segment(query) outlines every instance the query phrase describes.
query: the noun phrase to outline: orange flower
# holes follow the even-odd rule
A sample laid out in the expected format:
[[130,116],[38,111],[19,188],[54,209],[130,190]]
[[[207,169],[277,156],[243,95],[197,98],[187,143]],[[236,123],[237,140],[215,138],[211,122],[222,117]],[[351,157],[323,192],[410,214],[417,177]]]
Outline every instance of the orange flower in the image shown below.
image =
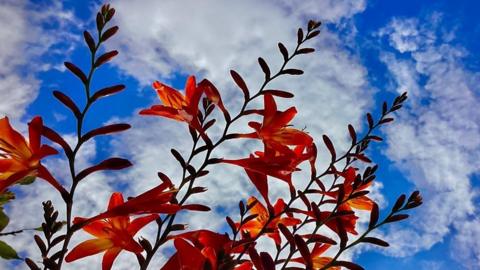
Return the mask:
[[339,222],[341,223],[346,232],[356,235],[358,234],[356,230],[356,222],[358,218],[352,210],[351,212],[351,208],[344,204],[343,204],[338,207],[336,212],[343,212],[344,214],[338,217],[332,218],[333,214],[329,211],[325,211],[321,212],[318,218],[313,211],[307,211],[299,209],[294,209],[294,212],[304,214],[309,216],[324,223],[334,232],[339,233],[340,231],[337,224]]
[[[291,181],[291,174],[295,171],[300,170],[296,167],[304,161],[313,159],[315,151],[313,145],[308,146],[302,145],[296,146],[293,150],[287,147],[282,149],[284,151],[279,151],[275,149],[267,147],[265,153],[259,151],[255,152],[256,156],[252,155],[248,158],[236,160],[231,160],[223,159],[222,162],[236,165],[245,168],[245,170],[255,172],[260,174],[273,176],[288,183],[291,188],[293,188]],[[263,195],[265,191],[259,190]]]
[[199,103],[201,96],[205,93],[210,100],[220,108],[227,117],[228,113],[224,106],[219,93],[212,83],[207,80],[204,80],[197,85],[194,76],[189,76],[186,82],[185,89],[185,96],[178,91],[164,84],[157,81],[153,82],[153,87],[156,91],[163,105],[153,105],[151,108],[140,111],[140,115],[150,115],[161,116],[188,123],[191,127],[200,132],[202,136],[205,136],[198,118],[199,108]]
[[250,213],[258,215],[255,219],[253,219],[242,225],[240,229],[244,232],[249,234],[249,236],[253,238],[258,236],[262,229],[265,231],[264,227],[266,226],[267,231],[266,235],[274,240],[277,245],[281,245],[281,240],[280,235],[278,229],[278,224],[282,224],[285,226],[293,226],[301,223],[301,220],[291,217],[281,217],[280,213],[281,214],[284,210],[286,206],[285,202],[281,199],[277,200],[277,201],[273,207],[273,213],[275,217],[270,221],[270,216],[268,211],[263,204],[261,204],[255,197],[251,197],[247,200],[249,205],[255,202],[255,205],[250,209]]
[[[106,211],[98,215],[88,219],[78,219],[77,226],[81,227],[98,220],[120,216],[120,217],[124,216],[144,214],[161,213],[174,214],[183,208],[179,205],[170,203],[176,190],[171,188],[171,183],[165,182],[158,186],[124,202],[113,205]],[[188,205],[182,207],[188,210]],[[167,188],[171,189],[166,190]]]
[[29,142],[18,132],[12,128],[7,117],[0,118],[0,193],[3,193],[7,188],[28,177],[39,177],[45,180],[57,189],[63,194],[66,193],[65,189],[59,184],[45,167],[40,163],[42,158],[59,153],[54,149],[47,145],[41,145],[41,131],[43,127],[42,119],[36,116],[29,124]]
[[[345,179],[343,185],[344,193],[346,197],[350,196],[353,192],[356,192],[364,190],[370,186],[372,182],[370,182],[361,185],[354,190],[353,191],[353,186],[356,176],[356,168],[350,167],[344,171],[339,173]],[[351,211],[353,208],[363,210],[372,210],[374,202],[369,198],[365,195],[350,199],[344,203],[345,209]],[[325,194],[330,196],[334,198],[338,198],[338,192],[326,192]]]
[[[330,257],[324,257],[320,256],[332,245],[328,244],[324,244],[316,243],[311,253],[312,265],[313,270],[317,270],[321,269],[329,263],[331,262],[332,258]],[[293,258],[292,261],[300,263],[305,264],[305,260],[302,256],[297,258]],[[338,267],[331,267],[327,269],[335,270],[339,270],[342,268]]]
[[266,94],[264,97],[264,111],[259,113],[263,114],[263,123],[254,122],[250,122],[249,126],[256,130],[255,132],[246,134],[240,134],[239,137],[250,138],[257,138],[263,140],[265,144],[267,144],[274,148],[278,148],[283,146],[312,145],[313,139],[308,134],[302,131],[289,127],[289,123],[293,119],[297,112],[295,107],[292,107],[282,112],[277,110],[277,107],[274,99],[272,95]]
[[[68,263],[84,257],[93,255],[101,252],[106,251],[103,257],[102,266],[102,270],[107,270],[111,269],[113,262],[122,250],[126,250],[137,254],[143,251],[142,246],[134,240],[134,236],[139,230],[152,221],[158,218],[157,214],[150,215],[137,218],[131,221],[128,216],[121,216],[92,221],[83,227],[85,231],[96,237],[96,239],[87,240],[81,243],[71,250],[65,259]],[[121,193],[116,192],[111,195],[110,201],[108,207],[109,210],[113,209],[124,204],[124,200]],[[86,220],[83,218],[75,218],[73,223],[81,223]]]
[[233,261],[231,255],[234,252],[231,248],[232,242],[227,235],[220,234],[206,230],[198,230],[174,236],[174,245],[177,251],[160,270],[174,270],[183,269],[202,270],[206,269],[213,270],[225,270],[229,269],[242,270],[248,270],[252,269],[249,262],[244,263],[233,269]]

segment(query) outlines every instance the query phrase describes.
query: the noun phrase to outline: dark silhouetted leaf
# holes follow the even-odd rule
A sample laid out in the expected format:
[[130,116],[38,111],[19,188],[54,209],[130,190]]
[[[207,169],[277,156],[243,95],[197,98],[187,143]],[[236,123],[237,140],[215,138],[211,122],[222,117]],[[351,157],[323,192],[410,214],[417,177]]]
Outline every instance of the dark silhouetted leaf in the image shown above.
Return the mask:
[[392,212],[395,212],[399,210],[403,205],[406,199],[406,195],[405,194],[401,194],[403,195],[399,196],[397,200],[392,209]]
[[303,42],[304,35],[303,30],[302,28],[299,28],[297,32],[297,44],[299,44]]
[[70,156],[72,152],[72,150],[70,146],[68,144],[58,133],[46,126],[43,126],[42,133],[43,136],[56,143],[61,146],[64,150],[67,156]]
[[321,212],[318,206],[315,202],[312,202],[311,204],[311,208],[314,214],[317,224],[321,224],[319,223],[323,222]]
[[231,229],[233,234],[236,233],[237,230],[235,222],[228,216],[227,215],[226,220]]
[[266,270],[275,270],[275,264],[272,258],[269,254],[270,253],[265,252],[261,252],[260,255],[260,257],[262,261],[263,269]]
[[72,99],[71,101],[71,99],[68,96],[63,93],[59,91],[53,91],[53,95],[63,104],[72,111],[73,114],[78,118],[80,117],[81,113],[79,109]]
[[242,222],[244,224],[251,220],[252,220],[258,217],[258,214],[252,214],[254,215],[250,215],[244,218]]
[[158,177],[159,177],[162,182],[162,183],[166,183],[168,186],[169,187],[173,187],[173,184],[170,178],[165,174],[161,172],[157,172]]
[[141,246],[146,250],[144,251],[151,252],[153,248],[151,244],[148,240],[144,238],[140,238],[139,242]]
[[381,120],[380,123],[380,124],[384,124],[387,123],[394,121],[394,118],[385,118]]
[[194,211],[197,211],[206,212],[211,210],[211,208],[207,206],[199,204],[190,204],[188,205],[183,205],[182,208],[183,209]]
[[115,10],[114,8],[110,8],[107,13],[105,17],[106,19],[106,21],[110,21],[114,15],[115,14]]
[[308,35],[306,39],[309,40],[307,39],[311,39],[315,37],[320,34],[320,30],[316,30],[318,31],[314,31],[309,34]]
[[102,34],[101,38],[102,42],[106,41],[107,40],[111,37],[117,32],[119,28],[118,26],[113,26],[115,27],[112,27],[107,30]]
[[38,267],[31,259],[27,258],[26,257],[25,262],[30,269],[31,270],[40,270],[42,269]]
[[303,192],[299,190],[298,193],[298,195],[307,208],[308,211],[312,210],[311,209],[311,204],[310,202],[304,193],[305,192]]
[[338,231],[337,233],[340,239],[340,248],[342,248],[342,249],[346,247],[348,241],[348,237],[347,232],[343,223],[341,219],[339,218],[336,219],[336,223]]
[[292,253],[295,251],[296,247],[294,236],[288,229],[286,226],[280,223],[277,225],[282,234],[284,235],[290,246],[290,252]]
[[370,214],[369,229],[371,229],[375,227],[378,221],[379,217],[379,208],[378,206],[374,201],[372,209]]
[[285,69],[280,73],[282,74],[297,75],[302,75],[304,72],[302,70],[298,69]]
[[377,238],[373,237],[365,237],[361,239],[361,242],[364,242],[373,244],[384,247],[388,247],[390,245],[387,242]]
[[114,50],[109,52],[102,54],[104,55],[99,56],[95,62],[94,66],[97,67],[98,67],[105,63],[109,61],[114,57],[117,55],[118,55],[118,51]]
[[367,137],[367,139],[377,141],[383,141],[383,139],[381,137],[373,135],[371,135]]
[[99,31],[100,33],[103,28],[105,23],[102,15],[103,14],[97,13],[96,19],[97,29],[98,33]]
[[386,219],[385,222],[388,223],[400,221],[408,218],[410,216],[407,214],[396,214],[398,215],[393,215]]
[[77,66],[72,63],[68,62],[64,62],[64,64],[68,70],[69,70],[75,75],[76,75],[85,85],[87,81],[87,77],[86,76],[81,69],[77,67]]
[[82,138],[85,142],[95,136],[101,135],[105,135],[118,132],[124,131],[132,127],[128,124],[122,123],[118,124],[114,124],[101,127],[90,131],[85,134]]
[[336,241],[328,237],[318,234],[307,234],[305,235],[301,235],[305,238],[309,240],[306,240],[310,243],[313,242],[320,243],[324,243],[332,245],[336,245],[337,243]]
[[41,238],[39,237],[41,236],[36,235],[35,234],[34,239],[42,254],[42,255],[46,255],[47,251],[47,248],[45,244]]
[[172,154],[175,158],[180,164],[183,167],[181,168],[186,168],[186,163],[185,161],[181,155],[178,151],[172,148],[171,151]]
[[63,241],[66,237],[66,235],[61,235],[55,238],[51,241],[50,246],[52,246],[52,247]]
[[327,135],[323,135],[322,137],[325,144],[331,155],[331,160],[334,161],[336,160],[336,152],[332,142]]
[[206,192],[208,189],[206,187],[196,186],[198,187],[193,187],[190,192],[192,193],[190,194],[194,194]]
[[278,45],[280,51],[283,57],[284,61],[287,61],[289,57],[288,51],[286,47],[285,47],[283,43],[279,42]]
[[245,208],[244,202],[242,201],[240,201],[238,206],[239,208],[240,214],[242,215],[244,214],[246,209]]
[[269,80],[271,75],[271,72],[269,67],[265,60],[261,57],[259,57],[258,60],[258,62],[261,68],[265,75],[265,80]]
[[286,91],[280,90],[265,90],[261,92],[263,95],[267,94],[279,97],[286,98],[291,98],[295,96],[291,93]]
[[95,93],[92,97],[92,101],[96,101],[97,99],[111,95],[119,92],[125,89],[125,86],[123,85],[114,85],[116,86],[107,87],[100,90]]
[[306,243],[300,235],[295,235],[294,238],[299,251],[305,262],[305,264],[306,268],[310,269],[312,266],[313,265],[311,256],[310,252]]
[[371,114],[369,113],[367,113],[367,119],[370,130],[371,129],[373,128],[374,124],[373,118]]
[[87,168],[82,171],[77,175],[76,180],[79,181],[81,180],[90,174],[97,171],[102,170],[120,170],[131,166],[132,164],[128,160],[121,158],[110,158],[105,160],[94,166]]
[[297,54],[305,54],[312,53],[316,50],[313,48],[301,48],[303,49],[299,49],[297,52]]
[[96,45],[94,40],[90,33],[88,31],[84,31],[84,37],[85,41],[91,52],[94,52],[96,49]]
[[233,79],[237,85],[242,91],[244,94],[246,100],[250,99],[249,98],[249,90],[244,80],[243,79],[236,71],[232,70],[231,69],[230,73]]

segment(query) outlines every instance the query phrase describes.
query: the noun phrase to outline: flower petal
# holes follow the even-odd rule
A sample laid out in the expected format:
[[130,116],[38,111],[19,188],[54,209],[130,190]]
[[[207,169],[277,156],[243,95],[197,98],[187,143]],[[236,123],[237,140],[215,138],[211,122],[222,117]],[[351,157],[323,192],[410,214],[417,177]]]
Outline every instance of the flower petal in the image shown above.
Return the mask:
[[114,248],[108,249],[105,253],[103,257],[102,264],[102,270],[110,270],[112,266],[114,261],[119,254],[122,250],[121,248],[115,247]]
[[186,241],[180,238],[174,239],[174,245],[177,249],[177,253],[181,267],[180,269],[203,269],[204,264],[205,262],[205,258],[202,254],[198,249],[194,247]]
[[157,81],[156,80],[153,84],[153,88],[157,91],[158,96],[162,102],[165,106],[174,108],[175,109],[181,109],[183,105],[184,106],[188,104],[185,103],[185,97],[178,91],[164,84]]
[[78,245],[69,252],[65,258],[66,263],[67,262],[71,262],[81,258],[93,255],[101,252],[113,247],[113,242],[109,239],[92,239],[83,242]]
[[155,214],[154,214],[142,217],[140,217],[135,219],[129,224],[128,229],[127,229],[130,235],[134,236],[138,231],[149,223],[157,219],[159,216]]

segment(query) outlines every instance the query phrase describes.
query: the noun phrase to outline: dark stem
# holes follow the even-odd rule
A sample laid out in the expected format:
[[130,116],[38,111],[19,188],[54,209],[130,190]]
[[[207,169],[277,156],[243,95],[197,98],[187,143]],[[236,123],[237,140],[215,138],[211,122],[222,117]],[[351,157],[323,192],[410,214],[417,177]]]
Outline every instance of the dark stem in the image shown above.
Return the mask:
[[77,118],[77,129],[76,133],[77,137],[77,143],[71,155],[68,155],[68,158],[70,173],[72,180],[72,185],[68,195],[68,199],[66,202],[66,236],[63,243],[62,252],[58,260],[58,269],[61,269],[65,254],[68,250],[68,245],[73,235],[78,229],[78,228],[72,226],[72,211],[75,191],[79,182],[76,173],[75,164],[76,156],[81,147],[85,142],[82,137],[82,130],[85,117],[90,107],[95,102],[91,99],[90,92],[91,81],[96,68],[95,63],[95,57],[99,48],[102,43],[101,36],[103,28],[98,30],[98,40],[94,49],[91,53],[90,68],[87,79],[84,85],[86,100],[85,106],[81,113]]
[[[217,142],[211,146],[207,148],[204,160],[197,171],[200,172],[206,168],[209,165],[210,157],[214,149],[218,147],[222,143],[228,139],[228,132],[231,125],[243,116],[248,104],[253,100],[259,97],[265,89],[266,86],[273,80],[281,75],[289,61],[295,57],[301,45],[308,40],[307,36],[311,31],[309,30],[302,41],[297,44],[294,53],[284,60],[284,61],[278,72],[273,77],[266,78],[256,94],[245,100],[238,114],[231,119],[225,119],[226,122],[224,130],[221,136]],[[159,230],[157,234],[157,238],[154,246],[152,252],[148,252],[145,260],[143,264],[141,264],[141,270],[146,270],[153,256],[160,246],[168,240],[168,236],[171,231],[171,227],[175,219],[176,213],[171,215],[167,215],[163,220],[159,222]],[[182,199],[179,201],[179,205],[183,205],[192,194],[190,193],[196,178],[194,175],[186,182],[186,170],[184,168],[181,184],[178,190],[188,182],[188,187],[186,192]],[[194,153],[196,144],[195,140],[191,153],[188,159],[187,166],[190,165],[191,161],[197,153]],[[167,222],[164,232],[160,234],[160,228]]]

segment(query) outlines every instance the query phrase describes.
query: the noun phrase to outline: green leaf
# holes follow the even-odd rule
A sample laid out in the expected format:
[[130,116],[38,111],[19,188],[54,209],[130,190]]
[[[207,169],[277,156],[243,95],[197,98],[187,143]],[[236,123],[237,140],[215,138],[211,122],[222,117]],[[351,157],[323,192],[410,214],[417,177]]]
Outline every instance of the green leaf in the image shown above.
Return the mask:
[[34,176],[28,176],[24,178],[18,182],[21,185],[27,185],[31,184],[35,181],[36,177]]
[[14,259],[21,259],[17,254],[17,252],[10,246],[6,243],[0,240],[0,257],[7,260]]
[[15,194],[9,191],[3,192],[5,193],[0,194],[0,206],[2,206],[9,202],[11,200],[15,199]]
[[4,213],[3,208],[0,207],[0,232],[3,231],[4,228],[8,225],[9,221],[9,217]]

